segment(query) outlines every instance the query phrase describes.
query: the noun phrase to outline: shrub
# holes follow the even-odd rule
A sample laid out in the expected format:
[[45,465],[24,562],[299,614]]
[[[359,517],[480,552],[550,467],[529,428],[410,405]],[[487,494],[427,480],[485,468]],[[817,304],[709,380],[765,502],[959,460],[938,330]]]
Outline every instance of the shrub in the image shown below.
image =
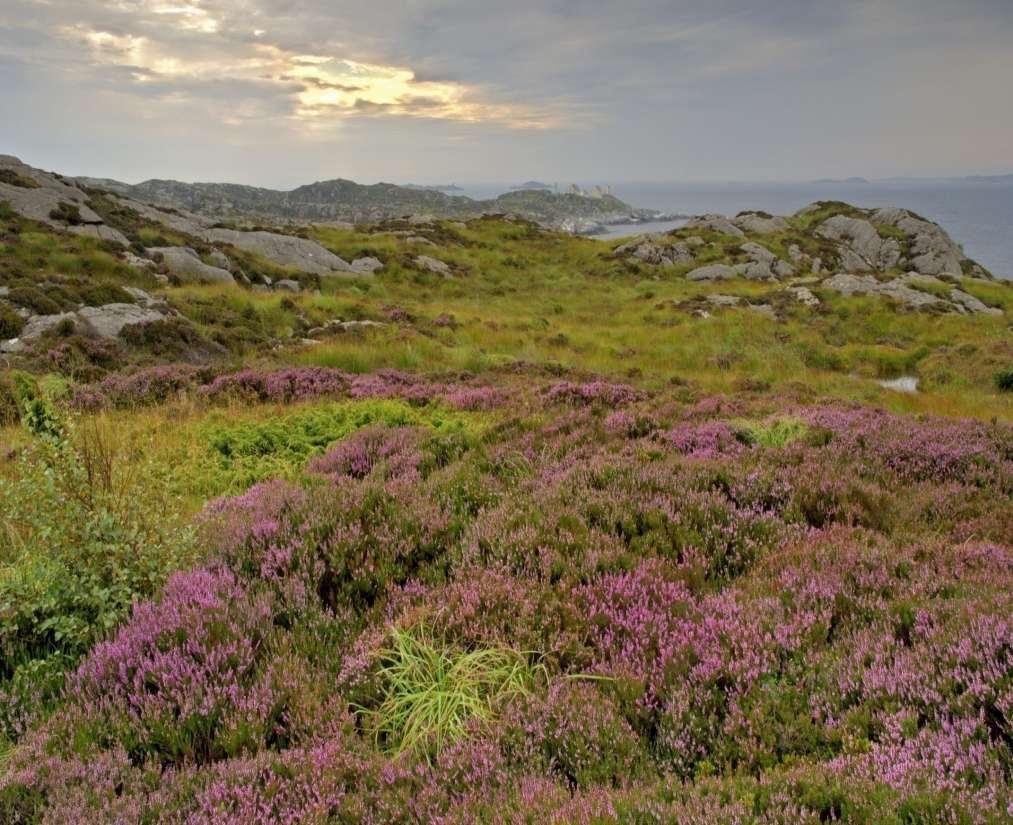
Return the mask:
[[30,286],[16,286],[10,290],[7,300],[16,305],[29,310],[36,314],[45,315],[56,314],[60,312],[62,308],[60,304],[38,288]]
[[57,206],[50,211],[49,216],[51,219],[72,225],[80,225],[83,221],[79,207],[75,204],[63,201],[60,201]]
[[16,170],[8,168],[2,168],[0,171],[0,183],[3,183],[21,188],[30,189],[40,188],[40,185],[33,178],[20,174]]
[[1001,371],[995,374],[994,381],[995,385],[1000,392],[1013,392],[1013,369]]
[[135,303],[134,298],[131,294],[118,285],[110,283],[102,283],[82,288],[79,292],[82,303],[89,306],[101,306],[114,303]]
[[[118,440],[112,431],[95,422],[71,427],[66,438],[37,442],[22,453],[15,478],[0,478],[0,509],[4,514],[5,529],[0,532],[0,560],[5,572],[0,578],[0,652],[0,690],[48,660],[70,664],[124,617],[134,601],[151,595],[169,572],[191,558],[194,551],[191,531],[179,526],[166,502],[150,484],[152,463]],[[51,701],[52,695],[42,695],[38,701]]]
[[25,323],[24,319],[15,312],[10,305],[0,300],[0,340],[16,338],[20,335]]

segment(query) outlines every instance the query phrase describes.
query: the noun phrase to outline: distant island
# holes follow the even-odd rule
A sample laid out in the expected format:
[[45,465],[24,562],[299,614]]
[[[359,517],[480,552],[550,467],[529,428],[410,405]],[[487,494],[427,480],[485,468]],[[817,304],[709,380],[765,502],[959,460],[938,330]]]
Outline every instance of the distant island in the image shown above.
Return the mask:
[[455,184],[445,185],[429,185],[407,184],[403,184],[403,188],[419,191],[432,191],[450,194],[463,193],[465,190]]
[[822,185],[831,184],[867,184],[870,182],[864,177],[853,176],[848,178],[840,179],[825,178],[811,181],[812,184],[818,184]]
[[510,187],[510,191],[525,190],[554,190],[555,187],[547,183],[531,180]]

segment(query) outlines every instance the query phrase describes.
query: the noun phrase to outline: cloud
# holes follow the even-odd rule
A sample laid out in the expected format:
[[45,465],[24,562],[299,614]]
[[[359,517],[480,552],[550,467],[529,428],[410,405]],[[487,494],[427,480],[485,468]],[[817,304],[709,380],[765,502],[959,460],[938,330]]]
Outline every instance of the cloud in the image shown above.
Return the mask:
[[[441,175],[460,180],[502,176],[523,178],[700,178],[813,177],[957,169],[958,164],[985,171],[1013,166],[1013,114],[1004,100],[1004,78],[1013,74],[1013,4],[1006,0],[770,0],[761,4],[737,0],[518,0],[498,6],[472,0],[106,0],[5,0],[0,5],[0,142],[77,163],[91,151],[115,175],[117,164],[165,163],[182,176],[220,177],[224,167],[254,181],[285,161],[278,175],[392,177],[400,168],[407,179]],[[73,129],[60,128],[74,112]]]

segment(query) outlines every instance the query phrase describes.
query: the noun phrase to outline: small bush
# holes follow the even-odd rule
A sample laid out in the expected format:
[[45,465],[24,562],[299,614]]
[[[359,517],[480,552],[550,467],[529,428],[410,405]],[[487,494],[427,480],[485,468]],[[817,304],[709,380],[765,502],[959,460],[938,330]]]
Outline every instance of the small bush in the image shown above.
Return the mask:
[[78,205],[62,201],[57,206],[49,212],[49,217],[54,220],[63,222],[69,225],[80,225],[83,221]]
[[36,287],[26,286],[19,286],[11,289],[7,299],[12,303],[41,315],[58,314],[61,310],[61,304]]
[[3,183],[21,188],[30,189],[40,188],[40,185],[32,178],[22,175],[14,170],[9,168],[4,168],[0,170],[0,183]]
[[0,340],[17,338],[24,327],[25,321],[13,310],[9,304],[0,301]]
[[128,292],[117,285],[109,283],[102,283],[80,289],[80,296],[83,303],[88,306],[101,306],[114,303],[134,303],[134,299]]
[[994,380],[995,385],[1000,392],[1013,392],[1013,369],[1009,369],[995,373]]

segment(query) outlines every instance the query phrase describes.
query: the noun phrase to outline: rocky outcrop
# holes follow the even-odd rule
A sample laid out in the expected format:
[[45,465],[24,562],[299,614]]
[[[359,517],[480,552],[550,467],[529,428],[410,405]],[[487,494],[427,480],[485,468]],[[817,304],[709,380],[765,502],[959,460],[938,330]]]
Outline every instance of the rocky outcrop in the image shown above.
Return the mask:
[[139,293],[145,304],[112,303],[96,307],[85,306],[74,311],[45,315],[35,315],[28,318],[18,338],[10,339],[0,342],[0,352],[14,354],[22,352],[28,344],[59,328],[67,333],[112,339],[118,337],[125,326],[159,321],[176,314],[166,304],[143,291],[128,287],[129,294]]
[[995,307],[990,307],[974,296],[961,290],[954,288],[949,293],[950,300],[956,305],[962,308],[969,313],[999,316],[1003,315],[1002,309]]
[[820,306],[820,300],[811,290],[803,286],[797,286],[793,287],[789,287],[785,290],[794,300],[810,308],[814,308]]
[[764,213],[744,212],[731,219],[732,223],[746,233],[751,234],[772,234],[789,230],[791,225],[782,217],[769,215]]
[[54,175],[24,164],[17,158],[7,155],[0,155],[0,202],[7,202],[13,211],[25,217],[45,224],[53,228],[117,243],[128,246],[129,242],[125,236],[113,227],[106,226],[101,218],[88,204],[89,196],[76,186]]
[[352,261],[350,267],[353,272],[360,274],[372,274],[383,268],[383,263],[375,257],[363,257]]
[[194,250],[188,247],[155,247],[146,250],[147,254],[155,261],[165,268],[169,273],[183,281],[195,281],[199,283],[222,284],[233,284],[235,280],[232,274],[227,270],[209,265],[203,262]]
[[698,229],[708,230],[736,237],[744,237],[745,233],[741,228],[724,216],[713,214],[708,214],[690,219],[685,225],[685,227]]
[[724,264],[712,264],[696,268],[685,275],[686,279],[692,281],[708,281],[725,280],[733,278],[741,274],[745,265],[735,267]]
[[111,338],[117,337],[125,326],[133,324],[143,324],[164,319],[168,313],[157,309],[141,307],[135,304],[115,303],[96,307],[84,307],[77,311],[76,315],[83,327],[85,334],[90,334],[98,337]]
[[839,246],[841,267],[848,271],[884,271],[895,267],[901,262],[902,252],[899,242],[894,238],[884,238],[870,221],[843,215],[833,215],[817,227],[816,234],[823,238],[837,242]]
[[893,207],[876,210],[871,218],[878,223],[897,228],[908,237],[908,259],[905,265],[911,269],[923,274],[960,276],[962,272],[962,262],[965,257],[961,249],[940,226],[917,216],[907,210]]
[[230,229],[215,228],[207,231],[204,236],[209,241],[214,243],[229,244],[245,251],[257,254],[281,266],[290,267],[313,274],[324,275],[334,272],[347,272],[352,271],[348,262],[334,254],[315,241],[288,235],[264,231],[242,231]]
[[754,280],[772,280],[794,276],[794,270],[792,266],[779,258],[768,249],[754,242],[748,242],[740,245],[740,250],[750,258],[750,263],[746,265],[743,273],[744,277]]
[[450,266],[444,262],[426,255],[419,255],[414,258],[414,263],[416,267],[445,277],[451,277],[452,273]]
[[910,284],[944,283],[935,278],[927,282],[927,276],[912,272],[900,277],[884,281],[868,275],[838,274],[824,281],[821,285],[845,295],[866,294],[889,298],[907,307],[917,309],[930,308],[949,312],[983,314],[1002,316],[1002,310],[988,306],[970,294],[958,289],[951,288],[945,297],[915,288]]
[[683,243],[668,245],[663,243],[664,236],[644,235],[616,248],[613,253],[616,257],[624,257],[651,265],[672,266],[694,262],[694,257],[689,247]]

